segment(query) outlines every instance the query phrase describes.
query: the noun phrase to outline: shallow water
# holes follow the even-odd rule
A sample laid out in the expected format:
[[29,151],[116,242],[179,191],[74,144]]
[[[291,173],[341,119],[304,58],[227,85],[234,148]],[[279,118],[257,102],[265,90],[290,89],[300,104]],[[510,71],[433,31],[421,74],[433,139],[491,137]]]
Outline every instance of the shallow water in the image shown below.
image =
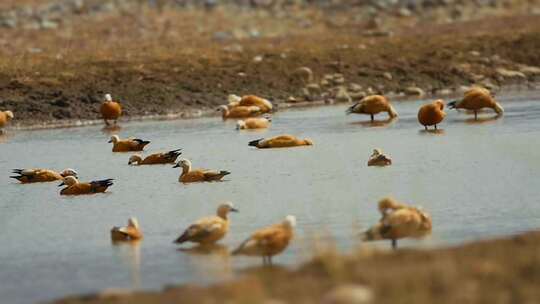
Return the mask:
[[[240,213],[232,215],[231,233],[220,243],[233,248],[255,229],[281,220],[286,214],[295,214],[298,220],[297,239],[285,253],[275,258],[275,263],[292,264],[309,256],[309,235],[318,234],[329,235],[342,250],[358,245],[357,232],[379,219],[375,203],[386,194],[421,206],[433,216],[434,235],[422,241],[404,241],[402,246],[419,247],[447,245],[534,229],[540,226],[538,174],[540,167],[540,103],[531,98],[502,98],[506,112],[504,118],[471,124],[467,115],[450,111],[440,134],[422,132],[416,120],[416,111],[421,102],[395,103],[401,118],[386,126],[372,127],[364,123],[369,117],[344,114],[345,107],[339,106],[286,111],[274,115],[272,128],[264,132],[236,132],[232,121],[225,123],[216,118],[180,121],[129,123],[122,126],[121,137],[134,136],[151,140],[146,152],[165,151],[181,147],[184,156],[192,160],[195,167],[230,170],[232,174],[222,183],[184,185],[177,182],[179,171],[170,165],[134,167],[127,166],[128,154],[112,154],[107,134],[98,127],[19,132],[3,138],[0,148],[0,244],[0,298],[7,303],[30,303],[110,288],[132,288],[157,289],[166,284],[189,282],[203,283],[230,278],[247,266],[261,264],[260,259],[181,253],[171,242],[192,221],[202,216],[213,214],[218,203],[227,200],[233,201]],[[59,197],[57,183],[21,185],[8,178],[10,169],[19,167],[76,168],[82,180],[116,178],[115,183],[106,194],[75,197]],[[289,149],[257,150],[247,146],[249,140],[281,133],[289,133],[314,139],[315,146]],[[108,230],[114,225],[123,225],[131,215],[137,216],[145,234],[145,239],[137,245],[112,246]],[[382,148],[393,159],[394,165],[384,168],[367,167],[366,162],[374,147]],[[493,117],[492,112],[481,117]]]

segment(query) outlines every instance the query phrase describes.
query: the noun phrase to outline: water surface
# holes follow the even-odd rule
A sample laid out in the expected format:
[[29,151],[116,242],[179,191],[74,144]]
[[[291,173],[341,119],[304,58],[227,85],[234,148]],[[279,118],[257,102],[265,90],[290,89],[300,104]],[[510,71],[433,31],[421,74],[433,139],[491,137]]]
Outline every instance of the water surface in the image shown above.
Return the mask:
[[[180,148],[196,167],[228,170],[233,173],[222,183],[184,185],[177,182],[180,171],[168,165],[160,166],[132,167],[127,165],[129,154],[112,154],[107,134],[98,127],[19,132],[14,132],[0,142],[0,244],[0,298],[7,303],[30,303],[110,288],[159,289],[165,284],[190,282],[204,283],[231,278],[246,266],[260,264],[260,259],[199,255],[180,252],[171,242],[188,224],[202,216],[213,214],[218,203],[230,199],[241,212],[233,215],[230,233],[221,243],[233,248],[255,229],[281,220],[288,213],[298,217],[297,239],[285,253],[274,260],[281,264],[293,264],[309,255],[307,238],[314,234],[330,235],[343,250],[358,245],[357,232],[377,221],[376,202],[386,194],[421,206],[433,216],[434,234],[424,241],[403,241],[402,246],[425,247],[458,244],[462,242],[515,233],[540,227],[538,174],[540,167],[540,104],[531,98],[509,98],[501,100],[506,110],[504,118],[472,124],[469,116],[452,111],[440,127],[445,131],[437,134],[423,132],[415,119],[421,101],[396,103],[400,119],[382,127],[371,127],[364,123],[369,117],[344,114],[345,107],[324,107],[280,112],[274,115],[272,129],[262,132],[236,132],[233,122],[224,123],[216,118],[179,121],[133,123],[124,124],[120,137],[133,136],[151,140],[146,152],[165,151]],[[8,178],[11,168],[40,167],[56,169],[77,168],[82,181],[115,177],[115,184],[108,193],[81,197],[60,197],[57,183],[21,185]],[[249,140],[283,133],[312,138],[316,146],[290,149],[259,150],[246,146]],[[137,216],[146,238],[135,246],[113,246],[109,239],[109,229],[114,225],[122,225],[132,215]],[[372,149],[381,147],[393,160],[393,166],[384,168],[367,168],[366,163]]]

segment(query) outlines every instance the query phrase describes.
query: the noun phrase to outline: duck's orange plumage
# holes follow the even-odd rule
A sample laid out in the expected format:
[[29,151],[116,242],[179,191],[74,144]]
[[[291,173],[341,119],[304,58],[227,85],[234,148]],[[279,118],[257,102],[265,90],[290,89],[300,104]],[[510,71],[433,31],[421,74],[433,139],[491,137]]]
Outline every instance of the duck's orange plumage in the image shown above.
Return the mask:
[[122,108],[120,103],[116,101],[113,101],[109,93],[104,96],[106,100],[101,104],[100,108],[100,112],[102,115],[102,117],[107,125],[109,125],[109,120],[113,120],[116,124],[116,122],[120,117],[122,113]]
[[372,95],[363,98],[362,100],[353,105],[346,110],[347,114],[366,114],[371,116],[371,121],[374,121],[374,115],[383,112],[387,112],[390,118],[398,117],[397,113],[387,98],[381,95]]
[[219,205],[215,216],[206,217],[197,221],[186,229],[173,243],[181,244],[185,242],[193,242],[205,245],[211,245],[223,238],[228,231],[229,225],[228,212],[238,212],[238,210],[233,207],[232,203],[229,202]]
[[368,161],[368,166],[387,166],[392,164],[392,160],[388,157],[382,153],[383,152],[379,149],[374,149],[374,150]]
[[127,241],[138,240],[143,238],[143,234],[139,226],[138,222],[136,218],[130,218],[128,221],[128,225],[124,227],[116,227],[116,226],[111,229],[111,239],[114,241]]
[[287,216],[283,222],[258,230],[242,243],[238,248],[233,251],[234,255],[263,256],[263,262],[267,261],[271,264],[271,257],[280,253],[288,246],[294,234],[293,229],[296,223],[296,220],[294,216]]
[[432,227],[432,221],[430,215],[417,208],[408,206],[398,202],[390,198],[385,198],[380,201],[378,207],[382,217],[378,223],[367,231],[363,233],[363,239],[366,241],[385,239],[391,240],[393,248],[397,248],[397,240],[404,238],[421,238],[431,233]]
[[248,146],[252,146],[263,149],[266,148],[283,148],[287,147],[306,146],[310,146],[314,143],[309,139],[299,139],[294,136],[290,135],[280,135],[271,138],[265,139],[260,139],[249,142]]
[[140,155],[132,155],[129,160],[128,164],[144,165],[165,164],[169,164],[174,163],[179,155],[181,155],[180,149],[176,149],[178,150],[174,150],[164,153],[157,153],[149,155],[143,159]]
[[11,172],[18,174],[10,177],[16,179],[22,183],[28,183],[49,182],[53,181],[62,180],[68,176],[72,176],[77,177],[77,172],[72,169],[66,169],[61,172],[57,172],[52,170],[46,169],[15,169]]
[[237,128],[238,130],[247,129],[264,129],[269,127],[270,125],[271,120],[267,118],[263,117],[259,117],[261,118],[250,118],[243,120],[241,120],[237,121]]
[[502,115],[504,112],[504,110],[500,104],[496,102],[492,95],[490,91],[484,88],[478,87],[474,87],[465,92],[463,99],[456,101],[454,101],[448,104],[449,108],[462,109],[470,110],[474,111],[475,119],[477,119],[477,114],[480,109],[485,108],[490,108],[494,110],[498,115]]
[[5,127],[8,123],[10,120],[14,118],[13,112],[9,111],[0,111],[0,131],[1,133],[1,129]]
[[262,113],[260,108],[256,106],[237,106],[230,109],[227,106],[223,105],[218,108],[218,110],[222,111],[222,118],[224,119],[235,118],[246,118],[261,115]]
[[219,181],[226,175],[230,174],[230,172],[222,170],[221,171],[201,169],[193,169],[190,161],[186,159],[181,159],[173,168],[182,167],[182,172],[179,178],[179,182],[185,183],[204,182],[208,182]]
[[[257,106],[260,110],[263,113],[267,113],[272,111],[273,107],[272,103],[269,101],[263,98],[253,95],[247,95],[240,98],[233,98],[229,97],[229,102],[230,100],[229,107],[231,109],[238,106],[243,106],[247,107],[252,106]],[[236,101],[230,99],[240,99]]]
[[425,128],[427,130],[429,126],[434,126],[435,129],[437,129],[437,124],[443,121],[446,115],[444,111],[444,102],[441,100],[437,100],[431,103],[426,104],[421,107],[418,112],[418,120]]
[[151,142],[140,139],[130,139],[120,140],[120,138],[116,135],[114,135],[110,137],[109,143],[113,143],[113,146],[112,151],[115,152],[123,152],[138,151],[142,151],[146,145],[147,145]]
[[80,183],[75,177],[69,176],[64,178],[64,182],[59,186],[65,185],[67,186],[60,191],[60,195],[82,195],[87,194],[102,193],[106,191],[109,186],[113,185],[113,179],[100,180],[87,183]]

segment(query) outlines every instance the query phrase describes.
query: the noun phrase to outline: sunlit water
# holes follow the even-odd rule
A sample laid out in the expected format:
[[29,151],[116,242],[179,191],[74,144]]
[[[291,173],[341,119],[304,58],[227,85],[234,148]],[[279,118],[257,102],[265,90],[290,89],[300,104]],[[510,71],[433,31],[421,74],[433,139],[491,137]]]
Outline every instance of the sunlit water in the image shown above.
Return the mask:
[[[184,185],[177,182],[180,171],[170,165],[134,167],[126,165],[130,154],[112,153],[107,134],[97,127],[11,133],[0,145],[0,299],[6,303],[28,303],[111,288],[157,289],[167,284],[191,282],[204,283],[231,278],[246,266],[261,264],[261,259],[215,255],[197,255],[180,252],[171,242],[189,224],[200,217],[213,214],[218,203],[227,200],[234,202],[240,213],[231,215],[232,222],[230,234],[220,243],[230,248],[238,244],[255,229],[280,221],[289,213],[298,217],[297,238],[285,253],[275,258],[275,264],[294,264],[310,255],[308,237],[314,234],[329,235],[343,251],[359,244],[358,232],[379,219],[375,202],[387,195],[421,206],[433,216],[433,236],[423,241],[404,241],[402,246],[423,247],[447,245],[534,229],[540,226],[540,214],[538,173],[540,169],[540,104],[531,98],[501,100],[507,112],[503,118],[482,123],[469,123],[469,116],[450,110],[441,134],[425,133],[415,119],[420,102],[395,103],[400,119],[385,127],[371,127],[356,122],[367,121],[369,117],[344,114],[345,106],[286,111],[274,114],[272,129],[264,132],[236,132],[232,121],[225,123],[216,118],[181,121],[126,123],[120,133],[121,137],[135,136],[152,141],[146,153],[183,148],[183,156],[191,159],[195,167],[232,171],[225,182]],[[10,169],[23,167],[76,168],[82,180],[114,178],[115,183],[107,194],[73,197],[61,197],[56,183],[21,185],[8,178]],[[246,146],[249,140],[288,132],[315,140],[314,147],[271,150],[259,150]],[[139,245],[112,246],[108,230],[114,225],[124,225],[129,216],[137,216],[146,235]],[[393,160],[394,165],[384,168],[366,167],[367,159],[375,147],[382,148]]]

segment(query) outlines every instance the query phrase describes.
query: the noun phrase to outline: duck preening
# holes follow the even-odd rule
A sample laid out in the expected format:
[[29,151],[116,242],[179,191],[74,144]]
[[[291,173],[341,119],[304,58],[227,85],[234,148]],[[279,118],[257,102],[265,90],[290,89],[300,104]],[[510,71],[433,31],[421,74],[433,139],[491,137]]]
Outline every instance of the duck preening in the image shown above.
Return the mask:
[[248,107],[251,106],[257,106],[262,113],[267,113],[272,111],[273,107],[272,103],[268,100],[254,95],[248,95],[241,97],[236,95],[232,94],[228,96],[228,103],[227,107],[230,109],[240,106]]
[[261,117],[259,118],[248,118],[244,120],[238,120],[236,124],[236,128],[237,130],[250,129],[264,129],[269,127],[270,126],[271,118],[267,117]]
[[444,111],[444,105],[445,107],[444,101],[439,99],[428,104],[423,105],[419,110],[417,117],[420,124],[422,124],[425,128],[425,130],[428,130],[428,126],[434,126],[435,131],[437,128],[437,124],[443,121],[446,115]]
[[381,95],[373,95],[365,97],[347,109],[346,114],[363,114],[370,115],[372,123],[374,120],[374,115],[383,112],[387,112],[390,118],[394,118],[398,116],[398,114],[394,108],[390,103],[387,98]]
[[417,208],[400,203],[391,198],[384,198],[378,202],[378,208],[382,216],[378,223],[366,231],[362,235],[362,240],[367,241],[381,240],[383,239],[390,240],[392,244],[392,248],[397,249],[397,239],[408,238],[421,238],[430,234],[432,229],[432,221],[430,216],[425,212]]
[[14,118],[14,115],[12,111],[0,111],[0,134],[3,133],[3,129],[8,123],[10,121]]
[[134,217],[128,218],[128,226],[120,227],[114,226],[111,230],[111,237],[112,241],[130,241],[142,239],[143,235],[139,225],[138,220]]
[[229,229],[229,221],[228,214],[231,212],[238,212],[231,202],[226,202],[218,206],[215,216],[204,217],[189,226],[178,238],[174,240],[174,243],[179,244],[186,242],[191,242],[198,243],[202,245],[211,245],[222,239],[225,236]]
[[74,176],[68,176],[63,179],[63,182],[58,186],[60,187],[65,185],[66,187],[61,190],[60,193],[62,195],[82,195],[87,194],[102,193],[106,191],[108,187],[113,185],[113,179],[98,180],[86,183],[80,183]]
[[481,87],[474,87],[464,92],[464,97],[460,100],[453,101],[447,104],[450,109],[461,109],[472,110],[476,121],[478,118],[478,111],[484,108],[490,108],[494,110],[499,117],[504,114],[504,110],[500,104],[495,100],[493,96],[489,90]]
[[289,214],[282,222],[256,231],[247,239],[240,244],[232,253],[234,255],[261,256],[263,259],[263,264],[272,264],[272,257],[280,253],[286,249],[294,235],[294,228],[296,225],[296,218]]

